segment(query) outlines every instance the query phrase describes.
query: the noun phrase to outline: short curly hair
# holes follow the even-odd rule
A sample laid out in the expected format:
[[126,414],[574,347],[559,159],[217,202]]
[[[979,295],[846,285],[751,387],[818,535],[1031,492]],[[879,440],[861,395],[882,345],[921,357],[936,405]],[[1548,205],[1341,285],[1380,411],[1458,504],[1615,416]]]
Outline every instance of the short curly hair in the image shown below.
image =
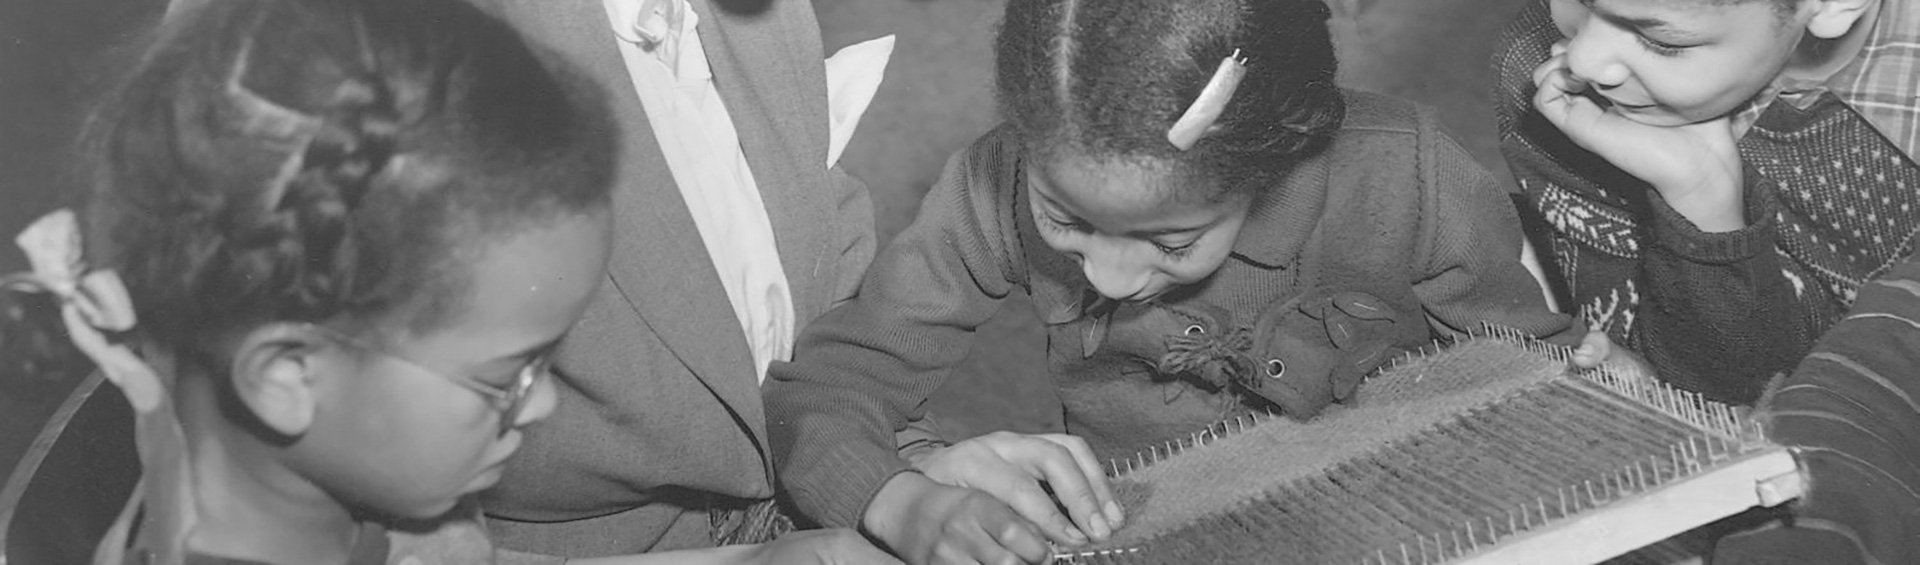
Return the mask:
[[[1225,178],[1282,171],[1323,147],[1344,118],[1344,98],[1334,82],[1336,63],[1327,23],[1330,11],[1321,0],[1024,0],[1008,2],[996,43],[998,95],[1003,112],[1031,148],[1046,153],[1065,149],[1083,156],[1152,159],[1186,164]],[[1185,152],[1168,143],[1165,133],[1190,106],[1223,60],[1237,49],[1249,60],[1247,74],[1216,123],[1219,129]]]

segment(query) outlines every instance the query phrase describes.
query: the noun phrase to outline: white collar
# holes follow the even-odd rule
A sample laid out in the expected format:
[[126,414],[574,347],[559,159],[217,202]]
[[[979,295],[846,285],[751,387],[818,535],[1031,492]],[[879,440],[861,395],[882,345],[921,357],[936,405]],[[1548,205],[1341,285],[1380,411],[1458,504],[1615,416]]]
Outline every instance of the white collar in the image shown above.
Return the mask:
[[699,19],[687,0],[603,0],[612,30],[619,39],[637,46],[643,51],[655,57],[669,68],[676,70],[683,37],[697,26]]

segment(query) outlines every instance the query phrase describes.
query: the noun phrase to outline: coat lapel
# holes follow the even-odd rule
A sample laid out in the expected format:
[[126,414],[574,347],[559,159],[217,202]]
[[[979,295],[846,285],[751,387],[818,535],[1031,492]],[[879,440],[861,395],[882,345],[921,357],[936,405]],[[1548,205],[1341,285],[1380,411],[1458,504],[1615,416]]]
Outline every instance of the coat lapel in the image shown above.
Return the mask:
[[729,6],[755,2],[718,2],[711,0],[690,1],[700,18],[699,33],[721,96],[733,122],[776,235],[779,255],[792,292],[797,319],[802,325],[832,300],[835,250],[830,249],[834,226],[821,222],[837,213],[825,160],[829,135],[824,61],[816,20],[809,2],[794,0],[770,0],[736,11]]
[[616,225],[615,247],[609,266],[610,286],[602,291],[619,292],[680,361],[747,425],[764,454],[764,412],[748,346],[710,258],[662,153],[636,93],[601,4],[596,0],[576,0],[578,5],[558,8],[544,3],[495,1],[492,11],[510,21],[529,39],[557,51],[583,74],[602,87],[617,124],[621,144],[614,202]]

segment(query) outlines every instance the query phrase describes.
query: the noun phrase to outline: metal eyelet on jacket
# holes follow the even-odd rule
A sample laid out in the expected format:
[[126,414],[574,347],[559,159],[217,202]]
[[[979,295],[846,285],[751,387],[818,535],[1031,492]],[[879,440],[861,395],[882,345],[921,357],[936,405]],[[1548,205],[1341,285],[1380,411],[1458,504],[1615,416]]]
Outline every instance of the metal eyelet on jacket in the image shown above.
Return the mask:
[[1197,324],[1188,326],[1183,333],[1188,336],[1205,335],[1206,331],[1204,327]]
[[1286,368],[1284,361],[1276,358],[1267,360],[1266,367],[1266,373],[1269,378],[1280,378],[1285,374]]

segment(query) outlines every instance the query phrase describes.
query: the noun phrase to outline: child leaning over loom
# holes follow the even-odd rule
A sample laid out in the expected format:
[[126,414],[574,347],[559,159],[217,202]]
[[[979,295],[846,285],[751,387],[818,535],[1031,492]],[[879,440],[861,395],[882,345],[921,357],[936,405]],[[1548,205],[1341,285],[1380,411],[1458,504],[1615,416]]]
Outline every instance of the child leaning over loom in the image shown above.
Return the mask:
[[[1059,543],[1072,545],[1107,536],[1123,517],[1108,495],[1098,461],[1190,435],[1237,411],[1269,406],[1302,419],[1351,394],[1362,376],[1405,351],[1491,323],[1571,344],[1584,332],[1545,306],[1538,286],[1520,264],[1520,231],[1507,195],[1426,114],[1403,102],[1337,89],[1325,5],[1315,0],[1206,0],[1191,2],[1034,0],[1008,3],[996,49],[999,98],[1009,120],[954,158],[913,223],[875,262],[857,298],[808,327],[792,362],[773,366],[767,397],[776,469],[801,510],[831,527],[862,527],[910,562],[970,556],[985,561],[1045,558],[1046,547],[1005,505],[968,490],[936,485],[894,454],[892,437],[969,351],[972,334],[1012,292],[1026,292],[1047,328],[1049,366],[1069,431],[1080,437],[990,435],[918,461],[929,477],[991,491]],[[1068,524],[1034,480],[1042,477],[1067,507]]]
[[97,552],[96,563],[384,563],[389,541],[378,521],[430,519],[449,512],[463,496],[488,486],[519,442],[518,429],[550,413],[555,400],[545,360],[551,345],[572,326],[602,274],[608,247],[612,141],[594,128],[600,109],[550,75],[506,27],[455,1],[212,2],[170,21],[93,123],[93,192],[83,218],[64,211],[45,217],[21,236],[35,272],[9,278],[9,286],[51,290],[63,305],[65,329],[134,407],[142,476],[134,497]]
[[1562,302],[1616,342],[1643,354],[1663,379],[1724,402],[1752,403],[1770,378],[1791,368],[1823,332],[1848,309],[1860,284],[1881,274],[1912,249],[1910,240],[1920,227],[1920,92],[1920,6],[1910,0],[1536,0],[1508,26],[1495,61],[1502,81],[1495,97],[1504,150],[1550,241],[1539,248],[1564,281]]
[[[173,16],[116,96],[96,117],[95,187],[84,219],[62,210],[45,218],[20,237],[36,270],[4,279],[6,288],[50,292],[63,306],[41,326],[41,336],[67,334],[124,393],[134,409],[142,475],[137,492],[96,552],[99,564],[262,563],[481,563],[493,558],[478,528],[448,528],[424,536],[390,535],[384,524],[460,524],[465,496],[490,486],[521,442],[521,429],[550,413],[556,403],[547,359],[602,279],[610,247],[610,195],[614,148],[604,111],[584,84],[551,73],[507,26],[456,0],[287,0],[201,3]],[[850,531],[744,549],[731,557],[794,563],[765,549],[810,553],[860,542]],[[78,228],[90,228],[83,254]]]

